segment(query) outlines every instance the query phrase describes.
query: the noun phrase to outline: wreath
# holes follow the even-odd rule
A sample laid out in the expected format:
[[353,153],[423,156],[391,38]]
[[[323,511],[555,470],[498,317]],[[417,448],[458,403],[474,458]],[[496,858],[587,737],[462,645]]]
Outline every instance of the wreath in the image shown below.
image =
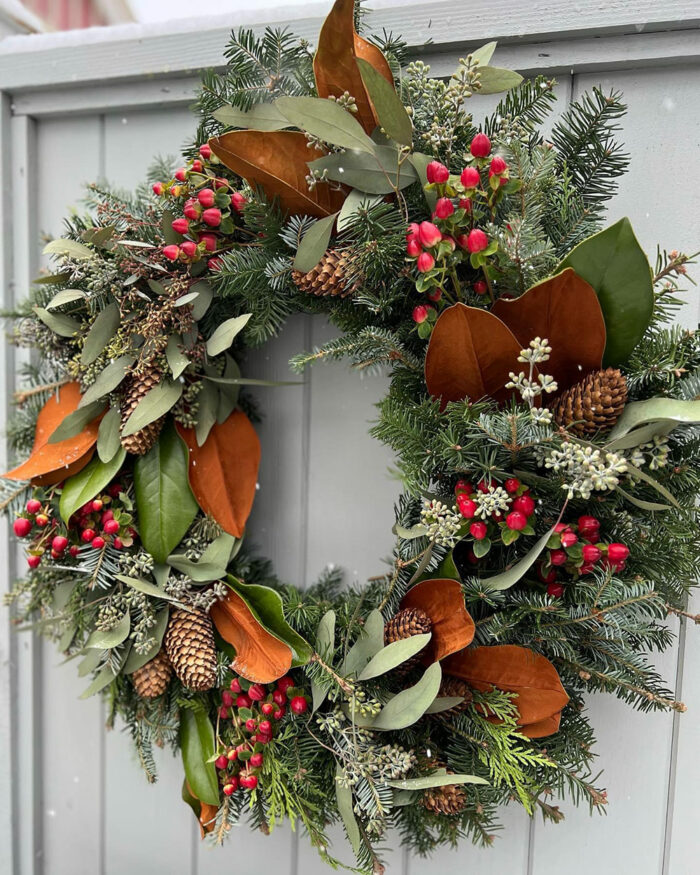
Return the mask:
[[[35,623],[90,678],[83,697],[101,693],[130,732],[149,781],[156,779],[152,747],[168,745],[183,756],[185,799],[217,843],[242,819],[265,832],[286,818],[300,826],[331,865],[327,826],[340,820],[362,871],[383,871],[377,846],[390,826],[419,854],[463,837],[490,844],[501,805],[509,802],[558,822],[557,796],[601,810],[607,798],[594,773],[593,732],[584,706],[587,692],[609,691],[640,710],[682,710],[648,656],[673,642],[667,616],[683,615],[700,548],[696,511],[700,480],[700,335],[672,325],[689,256],[661,250],[652,271],[627,218],[604,228],[605,207],[629,161],[615,135],[625,108],[620,95],[594,90],[572,103],[546,138],[539,131],[554,103],[553,81],[529,81],[491,64],[494,42],[465,57],[450,80],[434,79],[398,38],[361,37],[352,0],[335,0],[314,51],[285,31],[233,34],[224,71],[207,73],[197,103],[201,128],[180,169],[161,163],[134,197],[91,185],[88,213],[67,219],[67,234],[45,246],[54,260],[15,319],[14,340],[40,352],[26,373],[9,433],[20,464],[5,474],[1,501],[26,549],[28,571],[10,596],[18,623]],[[307,589],[285,584],[243,544],[262,454],[254,426],[262,381],[247,371],[246,352],[273,337],[294,312],[326,313],[339,330],[339,337],[292,360],[295,372],[318,360],[347,359],[359,370],[383,368],[392,378],[371,433],[394,450],[404,491],[396,506],[395,547],[389,570],[349,590],[333,568]],[[469,108],[482,94],[505,93],[495,111],[478,126]]]

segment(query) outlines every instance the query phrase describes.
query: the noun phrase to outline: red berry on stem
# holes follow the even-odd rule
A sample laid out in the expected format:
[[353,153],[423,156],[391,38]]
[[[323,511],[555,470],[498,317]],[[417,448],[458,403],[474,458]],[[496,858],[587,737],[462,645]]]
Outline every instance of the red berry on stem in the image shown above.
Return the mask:
[[562,598],[564,591],[564,586],[560,583],[553,582],[548,584],[547,589],[547,593],[550,597],[557,598]]
[[486,537],[487,533],[487,525],[482,521],[477,521],[472,523],[470,527],[470,534],[477,540],[482,540]]
[[435,259],[429,252],[422,252],[418,257],[416,266],[419,272],[424,273],[429,272],[435,265]]
[[253,718],[249,718],[245,723],[246,731],[251,732],[255,732],[257,728],[257,721]]
[[30,555],[27,559],[27,563],[29,567],[33,569],[37,567],[40,563],[41,557],[37,555]]
[[251,699],[247,695],[243,693],[238,695],[236,701],[236,706],[239,708],[250,708],[252,703]]
[[113,547],[117,550],[121,550],[124,546],[123,542],[119,537],[115,537],[113,541]]
[[262,720],[259,725],[259,731],[264,735],[271,735],[272,731],[272,723],[268,720]]
[[507,163],[502,157],[497,155],[493,157],[490,163],[489,175],[500,175],[507,170]]
[[195,242],[190,240],[187,240],[182,243],[180,247],[182,252],[186,257],[190,258],[194,258],[197,253],[197,246]]
[[214,234],[202,232],[198,236],[198,241],[205,244],[205,248],[208,252],[212,252],[216,251],[217,245],[217,238]]
[[255,753],[250,757],[249,762],[250,767],[255,768],[259,768],[263,763],[263,757],[262,753]]
[[467,237],[467,248],[470,253],[474,254],[482,251],[488,247],[489,243],[488,237],[482,229],[475,228],[470,231]]
[[508,514],[506,518],[506,524],[509,529],[516,531],[520,531],[526,527],[528,523],[527,517],[523,512],[515,510]]
[[232,762],[237,760],[239,751],[235,748],[230,748],[227,752],[226,756],[227,760]]
[[240,776],[239,781],[240,785],[246,789],[252,790],[256,788],[258,783],[258,777],[253,775],[244,774]]
[[53,538],[51,543],[52,549],[59,553],[63,552],[65,550],[69,543],[67,538],[61,535],[58,535]]
[[13,522],[13,530],[16,536],[22,538],[27,536],[33,527],[32,523],[28,518],[20,517]]
[[[74,558],[76,558],[79,554],[79,547],[76,545],[72,545],[69,549],[69,555]],[[115,541],[115,545],[116,547],[116,543]]]
[[180,167],[175,171],[174,176],[177,180],[182,182],[186,181],[187,177],[187,173],[186,168]]
[[203,170],[203,164],[199,159],[195,159],[192,163],[191,170],[200,174]]
[[426,177],[428,182],[442,184],[448,181],[449,177],[449,170],[443,163],[436,161],[430,161],[426,168]]
[[543,582],[549,584],[553,583],[556,579],[556,572],[554,568],[550,568],[546,573],[541,562],[537,568],[538,578]]
[[117,533],[120,529],[120,525],[118,521],[112,518],[107,520],[103,525],[103,531],[107,534],[112,535]]
[[[261,705],[261,711],[265,716],[269,716],[273,714],[275,709],[275,705],[270,702],[266,702]],[[262,722],[260,725],[262,729]]]
[[478,169],[474,167],[467,167],[463,169],[460,178],[461,182],[464,187],[469,189],[478,187],[480,183],[480,175]]
[[478,507],[477,503],[471,499],[465,494],[460,494],[456,500],[459,512],[465,519],[472,519],[476,514]]
[[443,289],[437,288],[425,293],[429,300],[436,302],[440,300],[443,293]]
[[217,208],[205,209],[201,216],[203,222],[211,227],[217,227],[221,224],[222,216],[221,211]]
[[248,692],[248,696],[254,701],[260,701],[265,698],[266,691],[262,685],[257,683],[250,686]]
[[460,198],[458,202],[459,208],[464,209],[469,214],[472,210],[472,203],[471,199],[467,198]]
[[457,496],[461,493],[468,496],[474,492],[473,485],[464,479],[459,479],[456,484],[454,491]]
[[45,514],[38,514],[35,518],[35,524],[41,528],[43,528],[47,526],[49,522],[49,517]]
[[274,691],[273,696],[273,701],[278,705],[285,705],[287,700],[286,693],[278,689]]
[[482,280],[477,280],[473,286],[474,292],[479,295],[485,295],[488,291],[488,286],[486,282]]
[[520,487],[520,481],[515,478],[509,478],[504,482],[504,487],[507,492],[511,494],[517,492]]
[[228,708],[232,707],[234,703],[234,698],[228,690],[224,690],[222,693],[222,704]]
[[616,564],[624,562],[630,554],[629,548],[625,545],[621,543],[612,543],[607,545],[607,557],[610,562]]
[[579,517],[578,522],[579,529],[586,530],[596,530],[600,528],[600,523],[598,519],[592,516],[586,515]]
[[491,143],[489,137],[482,133],[478,133],[473,139],[470,145],[470,151],[473,156],[482,158],[488,156],[491,150]]
[[282,719],[284,716],[286,712],[286,708],[282,705],[279,709],[274,712],[274,719],[278,721]]
[[582,556],[585,564],[594,564],[601,558],[602,552],[598,547],[592,544],[585,544],[582,548]]
[[446,219],[454,213],[454,206],[451,200],[446,197],[438,199],[435,207],[434,214],[438,219]]
[[109,495],[113,498],[118,498],[120,494],[121,494],[123,490],[123,486],[119,483],[114,483],[116,484],[111,484],[108,488]]
[[238,192],[234,192],[231,196],[231,204],[234,210],[238,213],[242,213],[247,200],[242,194]]
[[228,719],[229,715],[229,709],[222,705],[219,709],[219,715],[220,719]]
[[168,259],[175,262],[178,258],[180,253],[180,249],[176,244],[171,244],[164,247],[162,251],[164,256]]
[[296,715],[301,715],[307,712],[308,708],[308,702],[304,696],[295,696],[290,703],[290,708],[292,712]]
[[277,689],[284,693],[286,693],[289,688],[294,687],[294,682],[293,678],[288,675],[285,675],[277,680],[276,685]]
[[524,494],[513,499],[512,508],[513,510],[523,513],[528,517],[532,515],[536,507],[536,503],[529,494]]
[[567,548],[572,546],[579,540],[576,534],[570,531],[566,531],[561,534],[561,541],[562,547]]
[[551,565],[556,566],[560,566],[565,564],[568,560],[568,556],[564,549],[555,549],[550,551],[549,556],[549,560]]
[[432,247],[438,244],[442,239],[442,233],[438,227],[432,222],[424,221],[420,224],[418,234],[421,244],[426,247]]
[[213,207],[215,202],[215,193],[213,189],[205,188],[199,191],[197,195],[197,199],[202,206],[206,208]]
[[223,790],[224,795],[231,796],[235,791],[235,786],[230,781],[224,785]]
[[180,234],[186,234],[189,229],[189,222],[187,218],[179,218],[174,220],[171,224],[173,230]]
[[190,199],[184,204],[183,211],[188,220],[198,220],[202,212],[200,204],[194,199]]
[[86,543],[91,542],[95,538],[96,534],[94,530],[90,528],[85,528],[81,533],[81,540]]
[[100,536],[96,536],[91,542],[91,546],[95,549],[100,549],[104,548],[105,544],[105,539]]
[[220,755],[215,762],[216,768],[220,770],[227,768],[229,761],[225,755]]
[[232,692],[239,693],[243,690],[241,686],[238,678],[234,678],[230,684],[230,689]]
[[155,194],[159,196],[163,194],[164,190],[164,186],[162,182],[157,182],[152,185],[152,189]]
[[35,514],[39,512],[42,506],[40,501],[36,499],[31,499],[27,501],[26,508],[27,512],[31,514]]
[[201,157],[207,160],[211,157],[212,153],[211,147],[207,144],[204,144],[199,147],[199,153]]
[[413,257],[417,257],[423,252],[420,242],[417,238],[410,238],[407,242],[406,247],[406,251],[408,256]]
[[415,323],[420,324],[424,323],[428,318],[429,312],[429,308],[424,305],[418,305],[413,309],[412,314],[412,318]]

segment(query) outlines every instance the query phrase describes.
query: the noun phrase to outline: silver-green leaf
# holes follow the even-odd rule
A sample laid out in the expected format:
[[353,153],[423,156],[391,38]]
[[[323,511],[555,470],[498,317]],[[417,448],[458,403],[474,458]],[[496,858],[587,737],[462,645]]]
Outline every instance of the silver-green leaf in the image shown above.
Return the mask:
[[338,213],[334,213],[315,222],[305,233],[298,248],[294,261],[294,268],[303,273],[309,272],[320,260],[328,247],[333,227]]
[[128,370],[134,362],[134,356],[124,355],[111,362],[99,372],[94,382],[82,396],[78,406],[83,407],[106,396],[117,388],[125,377]]
[[252,314],[248,313],[226,320],[220,324],[206,342],[207,353],[212,357],[218,355],[228,349],[237,335],[245,326],[249,320]]
[[85,365],[92,363],[100,354],[109,342],[120,325],[121,317],[119,307],[116,302],[112,302],[103,310],[99,313],[86,335],[81,355],[81,362]]
[[440,663],[436,662],[427,668],[420,680],[413,686],[402,691],[389,700],[372,723],[371,729],[387,731],[406,728],[412,725],[422,717],[436,697],[439,691],[442,675]]
[[413,657],[425,647],[432,637],[430,632],[394,641],[382,648],[368,663],[358,676],[358,680],[362,681],[371,679],[387,673]]
[[122,431],[123,436],[129,436],[139,431],[165,414],[172,408],[179,399],[183,390],[183,383],[166,379],[162,381],[154,387],[143,397],[129,417]]
[[374,151],[375,145],[354,116],[337,102],[315,97],[281,97],[276,100],[274,105],[291,124],[323,141],[346,149],[357,150],[370,153]]

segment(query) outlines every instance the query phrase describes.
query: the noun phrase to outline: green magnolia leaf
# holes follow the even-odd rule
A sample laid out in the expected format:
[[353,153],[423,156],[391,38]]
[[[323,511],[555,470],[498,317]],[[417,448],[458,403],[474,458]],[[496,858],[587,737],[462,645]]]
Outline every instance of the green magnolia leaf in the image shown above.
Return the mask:
[[358,680],[363,681],[380,676],[394,669],[421,651],[432,638],[430,632],[395,641],[384,647],[372,658],[358,676]]
[[373,194],[388,194],[404,188],[418,181],[418,175],[413,164],[405,159],[399,168],[400,155],[397,149],[391,146],[375,146],[374,153],[349,152],[329,155],[308,163],[311,169],[327,172],[327,178]]
[[83,395],[78,406],[83,407],[104,397],[118,387],[126,375],[128,370],[134,362],[134,356],[126,355],[114,360],[98,373],[96,380],[86,391]]
[[121,317],[118,304],[113,302],[99,313],[86,335],[81,355],[81,362],[85,365],[92,363],[100,355],[119,327],[121,321]]
[[328,247],[331,235],[338,213],[331,215],[318,220],[306,231],[297,251],[294,261],[294,269],[306,273],[316,266]]
[[351,674],[356,676],[364,668],[371,658],[384,647],[384,618],[379,610],[373,609],[368,616],[358,638],[349,650],[340,670],[341,676],[346,676]]
[[219,536],[212,541],[205,549],[200,558],[200,561],[208,562],[220,565],[225,568],[232,557],[233,552],[237,545],[237,539],[233,536],[226,532],[222,532]]
[[57,428],[54,430],[49,438],[49,443],[57,443],[77,435],[104,410],[106,405],[103,401],[97,401],[82,407],[80,407],[64,418]]
[[[315,650],[324,660],[332,657],[335,646],[335,633],[336,615],[334,610],[328,610],[321,619],[317,629],[315,645]],[[312,713],[316,712],[326,698],[327,692],[324,688],[312,680],[311,686],[312,692]]]
[[207,353],[213,357],[223,352],[229,348],[236,336],[245,326],[249,320],[252,314],[248,313],[237,317],[234,317],[225,321],[218,326],[206,343]]
[[343,778],[343,769],[339,764],[336,768],[336,776],[335,783],[337,808],[343,822],[347,836],[355,854],[357,855],[361,849],[362,843],[360,829],[354,814],[354,808],[352,790],[350,787],[341,782]]
[[650,266],[627,218],[623,218],[613,225],[593,235],[577,245],[557,268],[557,274],[569,266],[593,287],[598,296],[606,324],[607,340],[602,367],[624,364],[643,336],[650,322],[654,304],[654,293]]
[[165,414],[178,402],[183,390],[183,384],[179,382],[165,379],[151,389],[147,393],[140,401],[129,417],[122,431],[122,435],[126,437],[139,431]]
[[156,656],[160,650],[167,626],[169,614],[169,609],[166,606],[156,613],[156,622],[149,630],[149,637],[155,639],[153,646],[148,650],[139,654],[133,647],[124,665],[123,670],[124,674],[131,674],[140,668]]
[[121,446],[119,429],[120,425],[120,412],[118,407],[111,407],[100,422],[96,447],[99,459],[104,463],[111,461],[118,452]]
[[92,257],[94,254],[93,250],[82,244],[76,241],[68,239],[60,238],[50,242],[43,248],[43,254],[65,255],[74,259],[84,259]]
[[100,458],[95,458],[84,468],[66,481],[60,496],[59,506],[61,519],[67,524],[70,518],[80,507],[93,498],[112,481],[121,468],[127,452],[123,448],[107,463],[102,462]]
[[171,336],[168,341],[166,349],[166,358],[172,374],[173,379],[177,380],[188,366],[191,361],[180,351],[181,339],[177,336]]
[[348,149],[371,153],[375,150],[375,145],[355,117],[338,103],[324,98],[310,97],[280,97],[275,102],[275,107],[296,127],[324,142]]
[[102,690],[115,680],[116,676],[109,665],[105,665],[92,682],[80,696],[79,699],[85,699],[94,695]]
[[116,647],[125,641],[129,633],[131,625],[131,617],[128,610],[116,625],[111,629],[107,631],[96,629],[92,632],[85,644],[85,648],[96,648],[102,650],[106,650]]
[[310,644],[288,624],[285,618],[282,598],[278,592],[268,587],[257,584],[247,584],[228,574],[226,579],[229,585],[246,603],[256,619],[267,631],[286,644],[293,652],[292,666],[306,665],[311,657],[313,652]]
[[292,122],[284,115],[274,103],[260,103],[254,105],[247,111],[227,105],[221,107],[212,113],[213,117],[221,123],[229,127],[262,131],[275,131],[284,129],[292,126]]
[[479,79],[481,86],[474,94],[481,95],[495,94],[510,90],[518,85],[523,81],[523,77],[517,72],[502,68],[480,65],[478,69],[479,75]]
[[438,697],[433,702],[426,710],[425,714],[435,714],[450,710],[462,704],[464,701],[464,697]]
[[481,583],[486,591],[501,590],[509,589],[525,575],[535,562],[545,548],[549,539],[554,531],[554,526],[538,540],[525,556],[510,568],[489,578],[482,579]]
[[338,232],[342,232],[352,225],[358,215],[358,212],[361,208],[367,210],[381,203],[381,198],[375,195],[371,195],[363,191],[357,189],[353,189],[346,198],[338,214],[337,225]]
[[434,160],[432,156],[417,152],[411,154],[409,159],[414,167],[423,187],[424,198],[431,212],[434,210],[437,200],[437,192],[434,188],[428,189],[424,188],[428,184],[427,175],[427,167],[430,162]]
[[190,287],[192,292],[197,292],[197,297],[192,306],[192,316],[197,321],[201,319],[206,313],[213,298],[214,293],[210,284],[206,280],[201,280]]
[[180,742],[186,779],[192,791],[201,802],[219,806],[219,789],[214,763],[209,761],[215,752],[215,739],[213,726],[204,710],[188,708],[182,708],[180,714]]
[[46,306],[46,310],[52,310],[65,305],[76,301],[85,299],[85,294],[83,291],[76,289],[66,289],[58,292],[56,294]]
[[[619,449],[632,447],[649,441],[657,434],[668,434],[668,425],[689,424],[700,422],[700,401],[656,397],[644,401],[628,402],[609,435],[607,449]],[[636,439],[638,430],[648,426],[652,428],[641,432],[641,438],[638,443],[626,443],[622,439],[629,435],[630,439]]]
[[198,822],[199,820],[202,807],[200,800],[190,793],[186,779],[183,779],[181,791],[181,798],[190,808],[194,814]]
[[458,774],[437,773],[432,775],[413,778],[385,781],[389,786],[401,790],[417,791],[456,784],[472,784],[489,785],[489,782],[483,778],[474,775]]
[[482,68],[487,65],[488,65],[492,57],[497,46],[497,42],[493,41],[482,46],[478,49],[472,52],[471,53],[472,60],[479,63]]
[[61,313],[53,313],[41,307],[34,307],[33,311],[39,320],[45,324],[51,331],[60,336],[70,338],[75,336],[80,331],[80,323],[68,315]]
[[153,556],[156,563],[163,564],[181,540],[198,511],[198,506],[191,491],[188,480],[188,465],[187,450],[170,422],[162,431],[156,444],[147,454],[137,457],[134,466],[134,483],[140,535],[144,548]]
[[410,118],[394,87],[366,60],[358,57],[357,62],[363,82],[371,100],[381,126],[390,138],[403,145],[410,147],[413,140],[413,126]]
[[381,730],[386,731],[406,728],[412,725],[420,719],[435,699],[439,691],[442,675],[440,663],[436,662],[427,668],[420,680],[413,686],[402,691],[388,701],[371,725],[372,730]]

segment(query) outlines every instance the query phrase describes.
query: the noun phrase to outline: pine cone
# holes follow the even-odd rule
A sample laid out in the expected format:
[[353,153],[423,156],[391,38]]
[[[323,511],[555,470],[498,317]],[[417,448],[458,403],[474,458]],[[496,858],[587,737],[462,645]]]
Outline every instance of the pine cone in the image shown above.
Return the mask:
[[587,375],[583,380],[571,387],[560,395],[553,406],[554,419],[558,424],[566,427],[573,433],[580,436],[592,434],[600,430],[607,430],[613,427],[623,410],[627,399],[627,388],[626,379],[618,369],[608,368]]
[[328,249],[317,265],[305,274],[295,269],[292,273],[293,282],[304,292],[318,296],[338,296],[345,297],[353,294],[359,286],[359,281],[349,284],[346,279],[350,267],[349,250]]
[[147,699],[155,698],[161,695],[166,691],[172,675],[172,667],[163,648],[148,662],[130,675],[136,692],[139,697]]
[[439,712],[439,716],[453,715],[461,712],[467,709],[473,698],[471,689],[466,682],[458,678],[448,675],[444,675],[442,679],[438,695],[440,697],[460,697],[464,700],[452,708],[445,711]]
[[[123,430],[129,417],[143,397],[160,382],[162,375],[159,369],[152,367],[142,374],[132,376],[125,381],[121,407],[121,429]],[[149,451],[156,442],[165,421],[165,416],[149,424],[132,435],[120,437],[122,445],[127,452],[136,455],[143,455]]]
[[[420,634],[424,634],[431,631],[432,624],[428,615],[420,609],[406,608],[396,613],[385,625],[384,634],[385,645]],[[419,662],[420,652],[400,665],[396,670],[402,673],[406,673],[415,667]]]
[[188,611],[176,609],[171,612],[164,640],[165,650],[175,673],[184,686],[193,691],[204,691],[212,688],[216,682],[216,649],[212,622],[208,614],[202,611]]
[[420,804],[429,811],[435,814],[442,815],[457,815],[466,807],[467,801],[466,794],[461,785],[450,784],[445,786],[431,788],[425,791],[420,800]]

